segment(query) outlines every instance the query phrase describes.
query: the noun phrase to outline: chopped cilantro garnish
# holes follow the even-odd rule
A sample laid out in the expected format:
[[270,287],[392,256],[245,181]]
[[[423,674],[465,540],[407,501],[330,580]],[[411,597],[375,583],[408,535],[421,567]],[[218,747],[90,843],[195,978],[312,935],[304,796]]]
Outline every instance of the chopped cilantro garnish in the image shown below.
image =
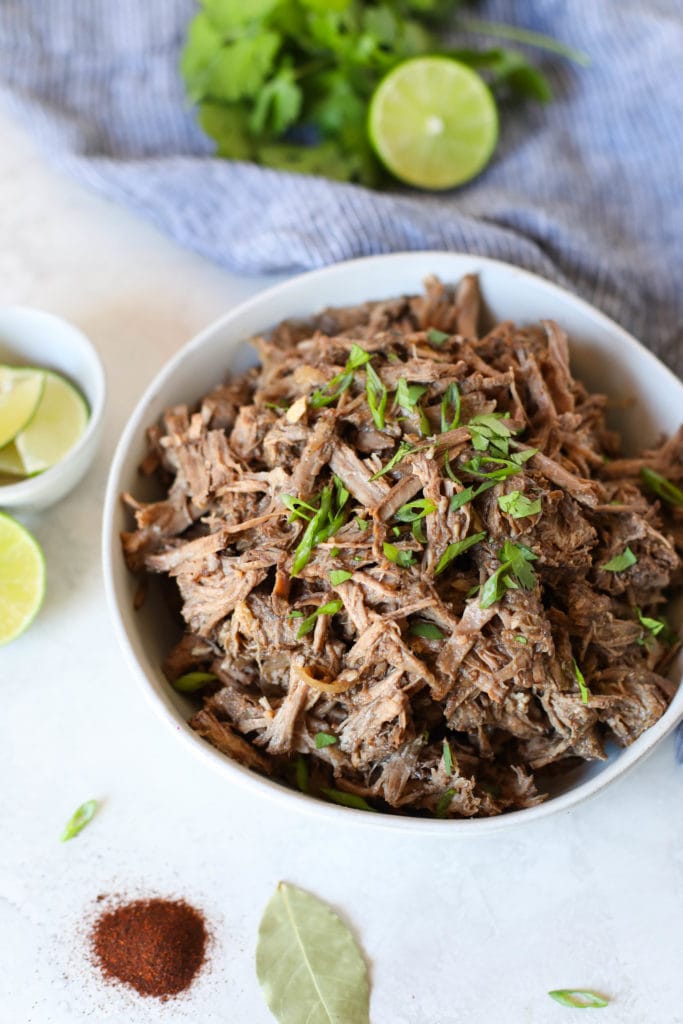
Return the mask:
[[603,571],[615,572],[620,572],[624,571],[637,563],[637,558],[628,545],[621,554],[616,556],[602,566]]
[[520,586],[528,590],[533,589],[536,581],[535,574],[529,562],[536,560],[537,556],[525,546],[506,540],[503,547],[498,553],[501,563],[499,567],[485,583],[481,590],[480,607],[485,608],[490,607],[503,597],[504,593],[509,589],[516,589]]
[[683,506],[683,491],[662,475],[647,467],[641,468],[641,478],[648,488],[660,497],[669,503],[674,505]]
[[[482,479],[490,480],[494,482],[504,480],[521,472],[521,467],[511,459],[496,457],[487,455],[483,456],[476,456],[472,459],[463,463],[461,468],[469,474]],[[483,468],[488,466],[499,467],[490,469]]]
[[437,506],[432,500],[423,498],[415,500],[405,504],[399,508],[395,514],[395,517],[399,522],[408,523],[414,522],[423,518],[427,515],[435,511]]
[[464,505],[495,485],[496,480],[488,480],[483,482],[480,486],[475,489],[471,485],[462,491],[452,496],[449,507],[451,512],[460,508]]
[[444,767],[447,775],[453,775],[454,771],[454,763],[452,753],[449,742],[444,738],[443,745],[443,757]]
[[427,331],[427,339],[429,343],[435,346],[440,347],[449,339],[450,335],[440,330],[432,328]]
[[440,575],[450,564],[455,558],[486,537],[486,532],[481,532],[469,536],[459,541],[449,544],[439,560],[435,569],[435,576]]
[[300,639],[314,630],[318,618],[323,615],[333,615],[340,611],[343,606],[343,603],[339,598],[323,605],[318,608],[309,616],[303,620],[295,638]]
[[337,586],[347,581],[353,577],[353,573],[349,571],[340,569],[341,570],[332,570],[329,574],[330,581],[333,586]]
[[375,480],[388,472],[401,462],[403,458],[407,455],[417,451],[416,446],[406,442],[401,442],[397,450],[384,467],[372,476],[370,479]]
[[280,499],[287,509],[292,513],[289,518],[288,522],[294,522],[297,518],[301,518],[310,521],[315,514],[317,509],[300,499],[290,494],[281,494]]
[[335,477],[334,494],[331,485],[325,486],[321,493],[319,506],[310,520],[294,553],[291,575],[296,577],[311,558],[313,548],[335,534],[345,522],[348,513],[347,504],[349,493],[339,479]]
[[354,521],[356,526],[361,532],[365,532],[369,528],[370,522],[357,516]]
[[456,382],[451,382],[445,392],[442,399],[440,408],[441,418],[441,433],[456,429],[460,421],[461,405],[460,392]]
[[352,385],[355,370],[368,363],[372,358],[372,354],[367,352],[360,346],[354,343],[351,348],[344,371],[331,379],[327,384],[313,392],[309,399],[309,403],[312,408],[320,408],[334,403]]
[[366,394],[368,403],[375,425],[379,430],[383,430],[385,425],[385,414],[388,394],[386,388],[381,379],[372,366],[368,364],[366,371]]
[[585,682],[585,679],[575,659],[573,661],[573,667],[574,675],[579,687],[582,703],[587,705],[591,695],[590,691]]
[[322,749],[337,743],[337,737],[329,733],[324,732],[320,732],[315,735],[314,741],[316,749]]
[[520,490],[514,490],[506,494],[498,497],[498,503],[501,510],[515,519],[523,518],[541,513],[541,502],[540,498],[533,500],[529,499]]
[[422,396],[427,390],[427,386],[418,384],[409,384],[406,379],[401,377],[399,378],[396,393],[396,403],[402,408],[406,410],[413,410]]
[[494,455],[500,457],[507,457],[509,453],[509,439],[512,434],[511,428],[503,421],[509,418],[509,414],[490,413],[478,415],[472,418],[468,424],[473,447],[478,451],[489,451]]
[[440,640],[444,639],[444,633],[434,623],[423,621],[412,623],[408,631],[409,635],[434,640]]
[[415,560],[414,552],[407,550],[403,550],[388,542],[383,542],[383,548],[384,554],[387,559],[403,568],[406,568],[414,564]]
[[522,645],[527,645],[529,641],[527,637],[523,635],[519,634],[514,637],[515,642]]

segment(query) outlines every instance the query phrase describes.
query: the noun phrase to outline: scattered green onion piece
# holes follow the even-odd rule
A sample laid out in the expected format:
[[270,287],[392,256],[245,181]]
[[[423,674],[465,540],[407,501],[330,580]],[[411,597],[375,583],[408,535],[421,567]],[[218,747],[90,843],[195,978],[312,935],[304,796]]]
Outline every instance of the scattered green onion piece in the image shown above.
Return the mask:
[[453,757],[449,742],[444,738],[443,745],[443,757],[444,767],[447,775],[453,775],[454,771],[454,764]]
[[440,575],[450,564],[455,558],[486,537],[486,532],[481,532],[469,536],[460,541],[449,544],[439,560],[435,569],[435,576]]
[[369,521],[356,516],[355,522],[356,526],[361,532],[365,532],[369,527],[370,525]]
[[409,523],[414,522],[423,518],[427,515],[435,511],[437,506],[432,500],[428,499],[422,498],[407,503],[400,507],[395,514],[395,518],[400,522],[405,523]]
[[526,546],[506,540],[503,547],[497,554],[502,563],[485,583],[481,590],[480,601],[480,607],[484,609],[490,607],[503,597],[504,593],[509,589],[515,589],[520,586],[527,590],[531,590],[535,586],[536,578],[535,574],[529,563],[537,559],[536,555]]
[[339,547],[334,546],[336,547],[331,548],[329,552],[329,554],[331,558],[335,558],[339,555],[340,551]]
[[295,762],[295,776],[298,789],[303,793],[307,793],[309,790],[309,769],[307,760],[305,759],[303,755],[298,755]]
[[628,545],[621,554],[616,556],[602,566],[603,571],[615,572],[620,572],[624,571],[637,563],[637,558]]
[[416,446],[406,442],[401,442],[397,450],[384,467],[369,479],[374,480],[384,475],[400,463],[405,456],[418,450]]
[[427,331],[427,339],[430,344],[440,347],[449,339],[450,335],[440,330],[432,328]]
[[455,794],[455,789],[449,787],[440,798],[436,806],[435,815],[438,818],[446,818],[452,799]]
[[[461,411],[461,401],[459,389],[456,382],[451,382],[445,392],[441,402],[440,412],[441,418],[441,433],[456,429],[459,424]],[[449,410],[452,410],[451,417],[449,421]]]
[[409,384],[406,379],[401,377],[398,381],[396,393],[396,404],[406,410],[413,410],[420,399],[428,389],[426,385],[414,384]]
[[183,674],[172,682],[172,686],[177,692],[190,694],[197,691],[210,682],[216,681],[218,677],[214,673],[198,671],[194,671]]
[[574,675],[579,687],[582,703],[587,705],[591,696],[590,690],[586,684],[585,679],[575,659],[573,659],[573,667]]
[[366,800],[358,795],[331,788],[324,788],[320,791],[327,799],[339,805],[365,811],[373,811],[372,807],[368,804]]
[[384,554],[387,559],[403,568],[407,568],[415,563],[414,552],[407,550],[403,550],[388,542],[383,542],[383,548]]
[[309,522],[315,514],[317,509],[292,495],[286,494],[281,494],[280,499],[287,509],[292,513],[289,518],[289,522],[293,522],[296,518],[302,518]]
[[368,364],[366,368],[366,394],[368,403],[375,425],[379,430],[383,430],[385,425],[385,415],[388,393],[386,388],[381,379],[372,366]]
[[339,598],[327,603],[316,609],[311,615],[304,619],[296,635],[296,639],[300,639],[314,630],[318,618],[323,615],[333,615],[341,610],[343,603]]
[[91,821],[95,814],[99,803],[93,799],[82,804],[74,813],[67,823],[61,836],[61,841],[64,842],[69,840],[78,835],[87,824]]
[[299,618],[303,618],[305,616],[301,610],[291,610],[288,614],[289,619]]
[[409,635],[433,640],[440,640],[444,639],[444,634],[435,624],[428,622],[417,622],[410,625],[408,632]]
[[324,732],[320,732],[315,735],[314,741],[316,749],[322,749],[329,746],[337,744],[337,737],[329,733]]
[[411,525],[411,532],[416,541],[424,546],[427,542],[427,539],[424,533],[423,524],[422,520],[415,520]]
[[347,570],[332,570],[329,574],[330,581],[333,586],[337,586],[347,581],[353,577],[353,573]]
[[647,467],[641,468],[641,477],[643,481],[653,492],[664,500],[671,504],[679,506],[683,506],[683,491],[662,475]]
[[522,645],[527,645],[529,641],[527,637],[523,635],[519,634],[514,637],[515,642]]
[[562,989],[549,991],[548,995],[563,1006],[574,1008],[602,1008],[608,1006],[608,1001],[602,996],[597,993],[587,990],[576,990]]

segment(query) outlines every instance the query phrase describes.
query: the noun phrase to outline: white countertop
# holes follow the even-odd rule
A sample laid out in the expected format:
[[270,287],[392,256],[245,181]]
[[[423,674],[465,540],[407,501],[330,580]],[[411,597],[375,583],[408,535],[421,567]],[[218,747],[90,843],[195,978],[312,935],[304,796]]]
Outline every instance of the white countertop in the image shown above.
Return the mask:
[[[107,469],[118,434],[143,387],[180,344],[218,315],[268,283],[265,279],[238,278],[178,248],[127,212],[90,196],[52,172],[16,128],[0,117],[0,303],[29,303],[67,316],[90,335],[105,361],[110,392],[104,444],[94,470],[70,497],[46,513],[25,518],[46,552],[49,580],[46,605],[28,633],[0,652],[2,786],[0,790],[0,1024],[72,1024],[79,1021],[260,1024],[271,1022],[254,973],[254,943],[262,910],[280,878],[302,886],[333,904],[354,927],[372,968],[372,1024],[561,1024],[577,1014],[550,1001],[549,988],[594,988],[612,997],[599,1019],[606,1024],[682,1024],[681,953],[683,949],[683,769],[676,764],[671,738],[644,764],[589,803],[522,829],[463,841],[395,836],[351,826],[342,831],[237,791],[179,744],[144,699],[113,639],[99,566],[100,516]],[[99,893],[181,895],[204,909],[214,934],[211,964],[185,996],[164,1004],[103,984],[86,960],[86,917]],[[74,841],[61,845],[58,834],[76,806],[94,796],[103,802],[96,820]]]

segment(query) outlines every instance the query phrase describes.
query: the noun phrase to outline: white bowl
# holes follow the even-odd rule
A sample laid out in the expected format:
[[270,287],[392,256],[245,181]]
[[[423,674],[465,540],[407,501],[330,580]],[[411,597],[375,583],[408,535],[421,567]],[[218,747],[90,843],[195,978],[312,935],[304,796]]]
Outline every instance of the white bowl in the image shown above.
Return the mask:
[[55,370],[70,380],[86,398],[90,413],[86,430],[75,446],[55,465],[42,473],[17,482],[0,485],[0,507],[35,509],[50,506],[65,496],[81,479],[93,460],[101,435],[106,393],[104,371],[97,352],[87,337],[78,328],[59,317],[30,307],[13,306],[0,308],[0,362],[20,366],[33,366]]
[[[355,260],[302,275],[258,295],[222,317],[181,349],[156,377],[141,398],[120,439],[111,468],[104,508],[103,541],[104,575],[111,614],[120,643],[147,697],[184,745],[231,781],[297,810],[307,811],[340,823],[352,821],[404,832],[470,835],[491,832],[538,819],[571,806],[597,792],[643,758],[672,729],[683,714],[683,686],[663,717],[628,749],[611,751],[608,761],[588,764],[558,781],[556,792],[542,805],[487,819],[436,820],[367,813],[332,805],[292,791],[233,762],[194,733],[186,723],[192,708],[186,699],[172,691],[159,669],[174,634],[167,610],[153,599],[137,611],[132,610],[136,581],[125,567],[118,533],[131,525],[119,497],[125,490],[144,497],[137,469],[146,451],[145,430],[168,406],[182,402],[192,403],[223,378],[228,368],[236,373],[257,362],[254,353],[244,340],[286,318],[308,316],[329,305],[349,304],[419,291],[424,277],[435,272],[446,282],[455,282],[466,273],[478,273],[488,315],[495,320],[511,319],[522,325],[553,317],[569,332],[574,373],[595,390],[603,390],[616,398],[632,397],[635,403],[613,417],[613,424],[623,432],[627,446],[640,447],[677,428],[683,415],[683,384],[648,351],[609,318],[561,288],[508,264],[468,255],[438,252],[396,254]],[[682,662],[675,669],[680,678]]]

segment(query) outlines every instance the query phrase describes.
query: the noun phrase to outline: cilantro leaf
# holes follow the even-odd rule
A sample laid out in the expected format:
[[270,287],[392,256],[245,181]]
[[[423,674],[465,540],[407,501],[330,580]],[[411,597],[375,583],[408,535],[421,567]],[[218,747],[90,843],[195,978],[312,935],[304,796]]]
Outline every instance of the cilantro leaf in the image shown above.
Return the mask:
[[417,404],[421,396],[428,390],[426,385],[414,384],[409,384],[405,378],[401,377],[398,381],[396,393],[396,404],[408,411],[412,411]]
[[497,554],[501,562],[499,567],[487,580],[481,590],[479,603],[481,608],[488,608],[500,600],[508,589],[516,589],[520,586],[530,591],[535,586],[536,578],[534,571],[529,563],[536,560],[537,556],[525,546],[506,540],[503,547]]
[[253,37],[243,37],[221,47],[209,66],[202,95],[212,99],[230,102],[255,97],[272,69],[275,57],[281,43],[280,34],[270,31],[265,31]]
[[329,574],[330,581],[333,586],[337,586],[347,581],[353,577],[353,573],[346,570],[332,570]]
[[394,518],[403,523],[411,523],[423,518],[436,510],[436,504],[430,499],[423,498],[409,502],[400,507],[395,514]]
[[621,554],[616,556],[606,563],[601,566],[602,570],[615,573],[624,571],[637,563],[637,558],[628,545]]
[[384,554],[387,559],[403,568],[407,568],[415,563],[415,557],[413,552],[409,550],[401,549],[388,542],[383,542],[383,550]]
[[434,623],[421,621],[411,624],[408,631],[409,635],[434,640],[440,640],[444,639],[444,634]]
[[445,343],[449,339],[450,335],[444,332],[434,328],[427,331],[427,339],[430,344],[439,347]]
[[334,745],[338,742],[337,737],[329,733],[323,732],[319,732],[314,736],[314,741],[316,749],[322,749],[328,746]]
[[292,67],[282,67],[269,80],[265,82],[256,99],[249,121],[249,127],[252,134],[257,135],[267,131],[280,135],[297,120],[301,110],[304,95],[296,80]]
[[515,490],[504,495],[498,496],[498,503],[501,510],[508,514],[514,519],[524,518],[530,516],[535,515],[541,512],[541,502],[540,498],[533,500],[529,499],[520,490]]

